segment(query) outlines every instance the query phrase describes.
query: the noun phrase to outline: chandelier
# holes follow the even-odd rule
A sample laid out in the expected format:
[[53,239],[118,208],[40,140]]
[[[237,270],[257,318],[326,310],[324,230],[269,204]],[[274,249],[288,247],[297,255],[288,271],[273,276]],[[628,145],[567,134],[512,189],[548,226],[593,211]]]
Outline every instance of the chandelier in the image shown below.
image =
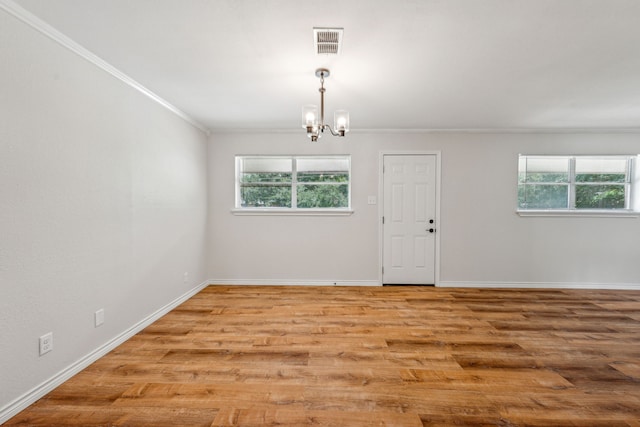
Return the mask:
[[320,78],[320,114],[318,117],[318,110],[316,105],[307,105],[303,107],[302,114],[302,127],[306,129],[308,135],[314,143],[323,135],[324,131],[328,129],[333,136],[344,137],[349,130],[349,113],[344,110],[336,110],[334,113],[334,130],[329,125],[324,123],[324,94],[326,90],[324,87],[324,79],[330,75],[330,70],[323,68],[316,69],[315,75]]

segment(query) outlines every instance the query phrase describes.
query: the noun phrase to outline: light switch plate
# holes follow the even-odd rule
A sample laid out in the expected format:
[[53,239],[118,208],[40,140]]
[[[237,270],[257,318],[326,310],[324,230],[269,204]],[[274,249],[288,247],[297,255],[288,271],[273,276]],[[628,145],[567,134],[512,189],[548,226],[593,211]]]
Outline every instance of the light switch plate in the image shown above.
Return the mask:
[[95,317],[95,327],[97,327],[101,326],[104,322],[104,309],[101,309],[95,312],[95,314],[94,319]]

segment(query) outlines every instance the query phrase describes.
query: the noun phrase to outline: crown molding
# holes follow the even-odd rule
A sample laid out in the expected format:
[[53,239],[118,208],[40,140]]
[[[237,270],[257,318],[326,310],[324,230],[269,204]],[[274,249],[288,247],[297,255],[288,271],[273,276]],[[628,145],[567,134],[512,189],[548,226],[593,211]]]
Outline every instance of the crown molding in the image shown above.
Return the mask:
[[210,130],[181,110],[118,69],[96,55],[36,16],[11,0],[0,0],[0,8],[21,21],[25,23],[49,38],[71,51],[133,88],[178,116],[203,132],[209,136]]
[[[350,134],[460,134],[640,134],[640,128],[421,128],[358,128],[349,130]],[[233,134],[300,134],[306,136],[304,132],[297,128],[230,128],[223,127],[219,128],[211,128],[210,133],[214,135]],[[348,140],[348,133],[346,137]]]

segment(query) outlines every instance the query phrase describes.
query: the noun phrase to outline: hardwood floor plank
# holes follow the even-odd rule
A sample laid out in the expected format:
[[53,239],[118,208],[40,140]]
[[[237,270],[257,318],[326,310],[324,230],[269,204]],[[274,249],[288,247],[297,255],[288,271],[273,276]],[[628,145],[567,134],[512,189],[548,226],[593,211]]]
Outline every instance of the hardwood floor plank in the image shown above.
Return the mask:
[[159,361],[162,363],[185,364],[194,363],[200,363],[207,360],[209,363],[254,364],[260,363],[269,364],[300,365],[308,365],[309,353],[302,351],[280,351],[268,349],[253,349],[251,350],[239,349],[175,349],[168,351],[164,357]]
[[397,426],[408,427],[419,427],[423,425],[419,417],[415,414],[377,412],[339,411],[319,411],[307,410],[295,411],[277,408],[253,409],[234,409],[224,409],[220,411],[212,426],[281,426],[296,427],[308,425],[313,425],[343,427]]
[[504,391],[510,390],[516,394],[525,389],[529,391],[551,389],[556,390],[574,388],[573,384],[556,372],[540,369],[496,370],[498,369],[471,369],[442,371],[429,369],[403,369],[401,374],[404,381],[413,382],[419,382],[435,388],[458,389],[472,391],[490,391],[498,389]]
[[35,408],[26,414],[20,414],[12,420],[11,425],[28,426],[73,426],[94,427],[117,426],[153,427],[162,426],[181,426],[208,427],[212,425],[218,413],[218,409],[213,409],[157,407],[111,408],[108,412],[95,410],[89,407],[82,407],[59,405],[55,407]]
[[245,408],[249,408],[256,404],[285,405],[291,407],[303,407],[303,386],[289,385],[283,386],[267,384],[253,384],[249,387],[243,383],[213,384],[191,383],[142,383],[133,385],[126,391],[112,404],[116,407],[149,407],[162,406],[198,408],[216,408],[232,406]]
[[444,289],[424,287],[381,287],[209,286],[9,421],[5,425],[52,426],[305,426],[423,426],[640,426],[640,291],[492,289]]

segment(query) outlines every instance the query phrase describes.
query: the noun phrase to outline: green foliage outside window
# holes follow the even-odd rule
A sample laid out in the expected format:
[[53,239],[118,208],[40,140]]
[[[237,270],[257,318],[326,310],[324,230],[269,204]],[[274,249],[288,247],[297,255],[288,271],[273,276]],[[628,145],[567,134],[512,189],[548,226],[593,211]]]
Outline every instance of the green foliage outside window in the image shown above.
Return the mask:
[[328,172],[298,172],[297,179],[299,183],[306,183],[297,185],[297,206],[300,208],[339,208],[348,206],[348,177],[348,173],[339,171]]
[[249,183],[291,183],[292,179],[292,173],[243,173],[240,181],[244,184]]
[[[518,208],[523,209],[622,209],[626,208],[627,188],[628,178],[626,173],[627,165],[624,160],[616,159],[610,160],[606,158],[602,160],[606,165],[606,161],[617,162],[615,168],[622,171],[618,173],[606,173],[590,172],[589,166],[599,160],[590,158],[583,162],[591,162],[585,167],[585,163],[572,163],[582,167],[582,171],[571,176],[568,162],[566,171],[553,170],[548,166],[546,171],[532,170],[526,170],[528,163],[521,158],[518,189]],[[536,157],[533,164],[544,169],[544,158]],[[566,158],[576,162],[581,162],[579,158]],[[558,163],[558,158],[550,160]]]
[[519,182],[522,183],[526,182],[529,183],[566,183],[570,180],[567,173],[527,173],[519,173]]
[[348,185],[297,185],[298,208],[333,208],[348,207]]
[[622,185],[576,185],[576,208],[589,209],[623,209],[625,206],[625,187]]
[[605,183],[605,182],[618,183],[624,183],[626,179],[626,175],[624,173],[616,174],[586,174],[576,174],[576,182]]
[[569,185],[519,185],[519,207],[529,209],[562,209],[568,207],[568,195]]
[[291,173],[247,173],[242,175],[240,192],[241,200],[241,207],[291,207]]
[[338,172],[299,172],[297,175],[297,182],[333,182],[337,183],[342,182],[347,183],[349,178],[348,173],[344,172],[336,171]]
[[[240,208],[290,208],[294,206],[298,208],[349,208],[349,174],[348,170],[311,170],[292,172],[240,172],[239,179]],[[313,159],[305,158],[304,166],[322,168],[324,163],[314,164]],[[269,168],[269,158],[257,159],[265,164],[265,168]],[[328,160],[320,158],[320,162]],[[346,161],[340,158],[341,163]]]

